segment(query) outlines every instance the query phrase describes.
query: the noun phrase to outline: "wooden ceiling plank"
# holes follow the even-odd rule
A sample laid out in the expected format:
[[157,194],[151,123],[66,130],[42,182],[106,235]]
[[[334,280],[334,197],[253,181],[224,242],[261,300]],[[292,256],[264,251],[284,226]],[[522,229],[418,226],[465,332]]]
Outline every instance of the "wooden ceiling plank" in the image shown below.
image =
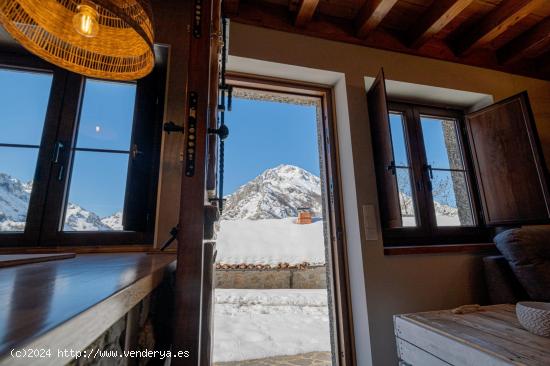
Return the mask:
[[406,43],[409,47],[416,49],[421,47],[424,43],[437,34],[475,0],[439,0],[434,3],[419,20],[408,32]]
[[301,0],[298,9],[294,23],[296,27],[303,27],[307,25],[311,20],[318,6],[319,0]]
[[454,50],[457,55],[464,55],[468,53],[473,49],[486,45],[495,39],[521,20],[529,15],[535,10],[549,0],[506,0],[486,16],[481,22],[474,26],[470,32],[466,32],[456,41]]
[[550,17],[540,22],[534,27],[519,36],[507,44],[497,51],[497,55],[500,63],[505,64],[511,64],[520,60],[526,56],[535,57],[543,53],[547,50],[547,45],[550,44]]
[[356,33],[357,37],[363,39],[367,37],[371,31],[375,29],[382,21],[398,1],[399,0],[366,0],[362,7],[360,9],[355,19]]

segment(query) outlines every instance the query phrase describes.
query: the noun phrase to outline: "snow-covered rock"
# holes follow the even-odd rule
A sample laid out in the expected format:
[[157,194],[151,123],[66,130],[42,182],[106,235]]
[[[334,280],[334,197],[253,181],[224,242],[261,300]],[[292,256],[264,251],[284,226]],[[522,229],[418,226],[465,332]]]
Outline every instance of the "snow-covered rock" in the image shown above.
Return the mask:
[[225,197],[226,201],[224,207],[222,220],[250,219],[248,220],[277,219],[289,217],[298,217],[297,209],[303,207],[311,209],[316,216],[322,215],[321,186],[320,178],[301,168],[290,165],[280,165],[267,170],[249,182],[242,186],[234,193]]

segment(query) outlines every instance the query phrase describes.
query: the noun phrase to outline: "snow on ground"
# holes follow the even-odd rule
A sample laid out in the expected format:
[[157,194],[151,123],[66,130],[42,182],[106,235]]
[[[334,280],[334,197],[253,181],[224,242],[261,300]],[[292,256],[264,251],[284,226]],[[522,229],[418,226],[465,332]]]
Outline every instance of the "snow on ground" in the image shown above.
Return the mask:
[[329,320],[327,302],[327,291],[323,289],[280,289],[258,290],[230,289],[215,289],[214,328],[214,362],[237,361],[321,351],[330,351]]
[[221,220],[217,243],[217,262],[227,264],[263,264],[276,265],[280,263],[288,263],[292,265],[307,262],[311,264],[325,264],[325,253],[323,233],[323,223],[321,219],[317,219],[312,224],[302,225],[295,224],[296,218],[286,218],[284,219],[249,220]]

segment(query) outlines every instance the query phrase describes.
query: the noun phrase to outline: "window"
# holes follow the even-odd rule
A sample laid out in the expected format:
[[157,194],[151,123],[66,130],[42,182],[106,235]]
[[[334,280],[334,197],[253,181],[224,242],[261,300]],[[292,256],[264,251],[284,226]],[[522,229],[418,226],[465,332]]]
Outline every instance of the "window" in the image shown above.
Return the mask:
[[388,103],[384,73],[382,69],[367,93],[367,99],[375,166],[380,214],[385,246],[422,246],[430,244],[470,244],[491,242],[495,227],[506,227],[533,224],[550,224],[550,196],[548,172],[527,92],[520,93],[468,114],[456,110],[403,103]]
[[[65,245],[152,244],[154,231],[154,219],[162,126],[162,112],[165,72],[165,65],[159,64],[149,76],[134,82],[117,82],[89,79],[57,68],[32,57],[9,57],[0,55],[0,119],[3,129],[0,139],[0,245],[14,246]],[[156,46],[156,52],[165,53],[165,49]]]
[[390,241],[402,242],[404,237],[411,241],[416,238],[446,240],[451,232],[457,240],[471,228],[477,229],[479,221],[475,208],[475,191],[472,179],[472,174],[463,139],[464,134],[463,115],[460,111],[427,107],[403,103],[390,103],[388,113],[388,128],[391,146],[391,162],[386,168],[395,182],[392,186],[399,205],[399,222],[384,226],[394,232],[387,231]]

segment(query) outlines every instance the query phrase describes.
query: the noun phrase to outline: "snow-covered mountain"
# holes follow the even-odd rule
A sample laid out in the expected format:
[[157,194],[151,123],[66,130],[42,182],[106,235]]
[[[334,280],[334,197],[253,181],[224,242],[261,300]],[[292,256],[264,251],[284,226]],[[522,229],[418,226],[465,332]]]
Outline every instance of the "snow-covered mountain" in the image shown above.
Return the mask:
[[28,204],[29,203],[30,191],[32,187],[32,183],[24,183],[15,178],[3,173],[0,173],[0,231],[21,231],[24,226]]
[[301,168],[291,165],[280,165],[265,171],[230,195],[226,196],[222,219],[228,220],[245,219],[253,220],[270,219],[278,219],[298,216],[297,209],[302,207],[311,209],[316,217],[322,215],[321,186],[320,178]]
[[64,226],[64,231],[108,231],[113,229],[103,223],[101,218],[98,215],[70,202],[69,202],[66,214],[66,220]]
[[119,211],[114,214],[110,216],[105,217],[101,219],[101,222],[108,227],[109,227],[114,230],[123,230],[122,221],[122,213],[123,212]]
[[[24,229],[26,218],[32,187],[32,182],[25,183],[5,173],[0,173],[0,231],[21,231]],[[70,231],[99,231],[122,230],[122,213],[118,212],[108,217],[101,218],[96,214],[72,203],[68,204],[66,223],[63,230]]]

